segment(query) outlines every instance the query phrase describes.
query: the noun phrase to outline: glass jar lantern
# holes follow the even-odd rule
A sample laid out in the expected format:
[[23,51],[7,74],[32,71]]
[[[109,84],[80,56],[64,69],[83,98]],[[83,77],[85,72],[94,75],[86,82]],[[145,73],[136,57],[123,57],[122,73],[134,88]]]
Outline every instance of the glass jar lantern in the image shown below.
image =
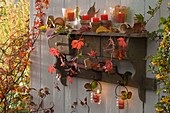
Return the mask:
[[95,89],[91,91],[91,94],[90,99],[91,97],[90,101],[91,99],[91,103],[100,104],[101,104],[101,97],[102,87],[100,83],[101,82],[96,82],[98,83],[98,87]]
[[92,91],[91,94],[91,103],[93,103],[100,104],[101,102],[101,93],[98,89],[96,93],[96,91]]
[[118,108],[119,109],[124,109],[125,107],[125,101],[121,99],[117,98],[116,99],[116,105]]
[[128,104],[128,103],[127,99],[122,99],[120,94],[117,93],[117,89],[118,87],[122,87],[125,88],[126,92],[128,92],[128,91],[127,87],[121,85],[117,85],[115,89],[116,101],[116,105],[118,109],[126,109]]

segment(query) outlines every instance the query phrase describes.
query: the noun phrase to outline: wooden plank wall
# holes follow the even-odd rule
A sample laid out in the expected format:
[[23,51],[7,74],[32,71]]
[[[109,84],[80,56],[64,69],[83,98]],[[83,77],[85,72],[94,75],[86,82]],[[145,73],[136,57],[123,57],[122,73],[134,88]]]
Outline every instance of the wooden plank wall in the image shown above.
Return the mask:
[[[89,80],[74,78],[73,80],[73,84],[69,84],[68,87],[64,87],[60,84],[61,91],[59,92],[53,87],[55,87],[54,83],[56,82],[55,76],[48,73],[47,69],[49,64],[55,63],[55,59],[49,55],[48,41],[46,37],[42,33],[42,37],[40,37],[36,44],[35,49],[31,57],[32,62],[31,69],[31,86],[38,89],[42,87],[46,87],[50,88],[51,94],[46,100],[47,107],[50,102],[54,102],[55,106],[55,113],[68,113],[72,112],[71,105],[75,100],[84,99],[87,95],[89,101],[90,94],[85,91],[83,87],[85,83],[89,81]],[[137,90],[136,88],[128,87],[133,93],[132,99],[128,100],[128,107],[124,110],[118,110],[116,106],[116,101],[114,92],[115,84],[102,83],[103,88],[102,95],[102,103],[99,105],[89,103],[90,107],[90,113],[155,113],[154,109],[154,105],[159,97],[154,93],[156,92],[148,91],[146,93],[146,103],[142,103],[139,99]],[[78,5],[83,13],[87,12],[90,6],[92,6],[95,1],[96,3],[96,9],[100,9],[100,14],[104,10],[108,10],[109,7],[112,7],[118,4],[123,5],[130,7],[131,11],[131,16],[128,20],[129,23],[133,23],[133,15],[136,13],[140,13],[145,14],[146,19],[148,16],[146,13],[149,5],[154,6],[157,0],[50,0],[50,8],[46,11],[47,15],[62,16],[61,8],[65,7],[65,8],[69,7],[74,8]],[[164,0],[163,6],[162,6],[160,11],[156,15],[150,22],[146,28],[151,31],[157,28],[159,21],[160,16],[165,16],[169,15],[166,9],[166,6],[169,0]],[[157,45],[155,42],[148,41],[148,55],[155,54],[156,49]],[[75,113],[87,113],[87,107],[85,106],[78,105]],[[33,19],[34,7],[34,0],[31,0],[30,3],[31,7],[30,10],[31,16],[31,20]],[[124,67],[124,71],[129,68],[123,62],[119,64]],[[147,77],[153,77],[152,73],[147,73]],[[37,102],[39,101],[35,93],[33,93]]]

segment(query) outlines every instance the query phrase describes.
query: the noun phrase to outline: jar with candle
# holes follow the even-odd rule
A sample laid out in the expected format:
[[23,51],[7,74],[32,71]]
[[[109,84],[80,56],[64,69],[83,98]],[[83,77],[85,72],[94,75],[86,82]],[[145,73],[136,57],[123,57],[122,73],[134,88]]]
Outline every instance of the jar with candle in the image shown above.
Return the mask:
[[[130,91],[129,93],[127,87],[121,85],[117,85],[115,89],[116,101],[116,105],[119,110],[121,109],[122,110],[127,108],[128,106],[128,100],[126,99],[130,99],[132,94]],[[119,88],[123,88],[126,90],[122,90],[121,93],[122,94],[118,94],[117,92],[119,86]]]
[[127,15],[127,11],[128,11],[126,6],[124,6],[116,5],[114,8],[112,15],[113,19],[112,17],[113,20],[111,20],[117,23],[124,23],[126,21]]
[[119,98],[116,98],[116,105],[118,109],[123,109],[127,108],[127,100],[123,100]]
[[101,102],[101,93],[98,89],[97,91],[92,91],[91,94],[91,103],[93,103],[100,104]]
[[73,11],[69,11],[71,12],[67,12],[67,15],[68,19],[67,17],[68,21],[74,21],[75,20],[75,16]]
[[119,11],[117,15],[116,16],[116,22],[119,23],[124,23],[125,21],[125,13],[124,13],[120,11]]
[[[101,97],[102,87],[100,83],[101,82],[96,81],[98,82],[94,81],[96,84],[97,82],[97,87],[91,91],[91,98],[90,96],[91,100],[90,98],[91,103],[100,104],[101,104]],[[92,83],[93,85],[93,82]],[[92,85],[92,87],[93,87],[93,86]]]

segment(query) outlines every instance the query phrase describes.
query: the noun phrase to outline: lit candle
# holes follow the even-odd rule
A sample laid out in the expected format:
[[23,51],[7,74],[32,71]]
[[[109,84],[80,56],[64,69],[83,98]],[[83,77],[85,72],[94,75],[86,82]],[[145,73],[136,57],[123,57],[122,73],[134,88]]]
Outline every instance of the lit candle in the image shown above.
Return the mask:
[[100,90],[95,91],[97,92],[92,92],[91,95],[91,103],[93,103],[100,104],[101,102],[101,94]]
[[101,20],[108,20],[108,14],[106,14],[106,10],[105,9],[104,14],[101,15]]
[[125,14],[121,12],[120,11],[117,15],[116,20],[118,23],[124,23],[125,19]]
[[89,20],[89,16],[87,14],[83,14],[85,15],[82,15],[82,20]]
[[69,12],[67,13],[68,19],[68,21],[74,21],[74,12]]
[[92,22],[99,22],[99,18],[95,15],[92,19]]
[[98,88],[97,93],[98,94],[100,94],[100,90]]
[[122,99],[118,101],[119,109],[124,109],[124,99],[123,101]]
[[97,92],[93,94],[93,99],[95,103],[99,103],[100,102],[100,98],[101,94],[100,96],[100,90],[97,90]]

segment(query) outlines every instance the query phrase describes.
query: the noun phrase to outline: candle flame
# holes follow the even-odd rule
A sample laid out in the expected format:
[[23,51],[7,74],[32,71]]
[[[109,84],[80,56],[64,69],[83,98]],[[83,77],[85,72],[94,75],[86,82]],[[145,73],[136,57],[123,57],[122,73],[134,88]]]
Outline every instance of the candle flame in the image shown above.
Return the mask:
[[106,10],[104,10],[104,14],[106,14]]
[[96,13],[94,16],[95,17],[97,17]]
[[97,93],[98,94],[100,94],[100,90],[98,88]]

